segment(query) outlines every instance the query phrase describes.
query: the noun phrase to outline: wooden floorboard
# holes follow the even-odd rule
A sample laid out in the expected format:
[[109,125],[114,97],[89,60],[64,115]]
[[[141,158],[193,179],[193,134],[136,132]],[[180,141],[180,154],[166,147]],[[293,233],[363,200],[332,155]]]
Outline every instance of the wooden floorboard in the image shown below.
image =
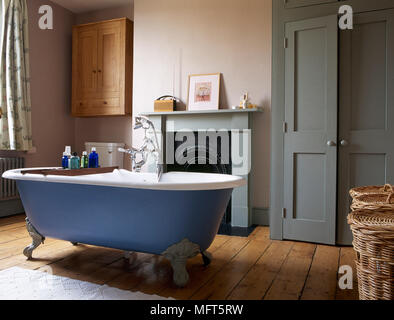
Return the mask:
[[316,247],[316,245],[304,243],[295,243],[280,270],[274,280],[264,299],[267,300],[298,300],[300,297],[306,281],[313,258]]
[[0,218],[0,227],[12,224],[19,223],[25,219],[27,217],[24,215],[15,215],[13,216]]
[[245,274],[255,265],[257,261],[268,247],[270,244],[269,240],[262,241],[260,240],[251,240],[218,274],[196,292],[192,297],[193,300],[224,300],[241,280],[242,280]]
[[259,300],[263,298],[270,287],[292,247],[293,243],[282,241],[284,242],[273,241],[268,248],[242,280],[231,293],[227,298],[231,300]]
[[325,246],[317,246],[315,254],[312,263],[301,298],[303,300],[333,300],[335,297],[337,285],[337,276],[339,260],[340,248]]
[[[130,259],[124,259],[122,251],[113,249],[84,245],[73,246],[70,242],[53,239],[48,239],[33,252],[33,260],[28,261],[21,251],[32,242],[25,227],[24,215],[0,218],[0,270],[16,266],[28,269],[34,269],[84,281],[100,284],[104,284],[126,290],[136,291],[179,299],[202,299],[258,300],[262,299],[291,300],[301,299],[338,300],[358,300],[356,269],[354,261],[355,255],[352,247],[335,247],[287,241],[270,241],[269,236],[269,229],[265,227],[257,227],[248,238],[217,235],[208,251],[214,255],[210,266],[203,266],[201,254],[189,260],[187,264],[190,280],[185,288],[176,288],[172,281],[172,269],[169,261],[160,256],[144,253],[131,253]],[[343,265],[352,266],[354,273],[353,290],[341,290],[338,285],[338,268]]]
[[[353,289],[344,289],[339,288],[337,281],[336,294],[335,299],[340,300],[358,300],[359,298],[357,280],[356,266],[355,264],[356,254],[352,247],[344,247],[340,249],[340,253],[339,266],[350,266],[353,271]],[[341,277],[342,275],[337,276]]]

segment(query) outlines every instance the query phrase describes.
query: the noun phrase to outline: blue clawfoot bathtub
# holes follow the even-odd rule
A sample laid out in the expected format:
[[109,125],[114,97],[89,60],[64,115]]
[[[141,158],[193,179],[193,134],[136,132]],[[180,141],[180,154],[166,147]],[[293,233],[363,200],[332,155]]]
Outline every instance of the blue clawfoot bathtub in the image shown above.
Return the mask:
[[203,254],[204,262],[209,264],[210,258],[206,250],[211,244],[218,230],[222,218],[234,188],[244,185],[246,181],[239,177],[228,175],[172,172],[164,174],[158,183],[154,174],[146,173],[136,173],[125,170],[115,170],[111,173],[81,176],[77,177],[33,174],[23,174],[23,170],[12,170],[4,173],[3,178],[16,180],[18,188],[27,216],[27,228],[33,240],[32,244],[25,249],[24,254],[30,259],[34,250],[47,236],[76,243],[81,243],[120,249],[126,251],[136,251],[163,255],[170,260],[174,271],[174,282],[179,286],[184,286],[188,281],[188,275],[186,271],[186,261],[199,253]]

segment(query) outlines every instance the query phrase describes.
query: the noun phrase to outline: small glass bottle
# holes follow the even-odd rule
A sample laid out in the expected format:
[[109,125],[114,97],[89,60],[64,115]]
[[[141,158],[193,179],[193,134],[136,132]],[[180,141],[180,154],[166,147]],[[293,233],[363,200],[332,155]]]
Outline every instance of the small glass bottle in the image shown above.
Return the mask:
[[68,155],[65,151],[63,154],[62,161],[62,167],[63,169],[67,169],[68,167],[69,156]]
[[89,158],[87,152],[88,151],[83,151],[83,152],[80,163],[80,168],[88,168],[89,166]]
[[65,148],[65,152],[63,152],[62,163],[63,170],[64,169],[68,169],[69,167],[69,160],[71,156],[71,148],[70,146],[66,146]]
[[89,156],[89,168],[98,168],[99,166],[99,157],[96,151],[96,148],[94,147],[92,147],[91,152]]
[[70,160],[70,169],[79,169],[80,167],[80,159],[77,154],[78,153],[74,152],[73,155]]

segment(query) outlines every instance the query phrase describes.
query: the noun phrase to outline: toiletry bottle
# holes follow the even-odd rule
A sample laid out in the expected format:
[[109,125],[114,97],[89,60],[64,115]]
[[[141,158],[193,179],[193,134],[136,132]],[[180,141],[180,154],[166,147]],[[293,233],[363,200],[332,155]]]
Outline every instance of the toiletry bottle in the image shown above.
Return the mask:
[[65,152],[63,152],[62,162],[62,166],[64,170],[65,169],[69,168],[69,159],[71,156],[71,148],[70,146],[66,146],[65,148]]
[[98,168],[99,166],[99,158],[95,147],[92,147],[91,152],[89,156],[89,168]]
[[73,155],[70,160],[70,169],[79,169],[80,167],[80,159],[77,154],[78,153],[74,152]]
[[69,160],[67,153],[65,152],[63,152],[62,163],[62,167],[63,169],[67,169],[68,167],[68,158]]
[[82,168],[88,168],[89,166],[89,158],[87,152],[88,151],[83,151],[83,156],[82,154],[80,166]]

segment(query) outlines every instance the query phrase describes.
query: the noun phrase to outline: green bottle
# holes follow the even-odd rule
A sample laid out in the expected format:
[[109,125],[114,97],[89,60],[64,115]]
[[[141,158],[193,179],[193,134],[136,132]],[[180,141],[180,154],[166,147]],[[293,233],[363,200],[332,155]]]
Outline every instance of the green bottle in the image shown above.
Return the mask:
[[88,151],[84,151],[82,156],[81,159],[80,164],[80,168],[88,168],[89,166],[89,158],[87,152]]
[[70,169],[79,169],[80,167],[80,159],[77,154],[78,153],[74,152],[73,155],[70,160]]

